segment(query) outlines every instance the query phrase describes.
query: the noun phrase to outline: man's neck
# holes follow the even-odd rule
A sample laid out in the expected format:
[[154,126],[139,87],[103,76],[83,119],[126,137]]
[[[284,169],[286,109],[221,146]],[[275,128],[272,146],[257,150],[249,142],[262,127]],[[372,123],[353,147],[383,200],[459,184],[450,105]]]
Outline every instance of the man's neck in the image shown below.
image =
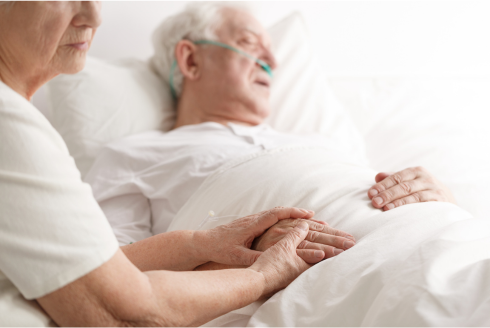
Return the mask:
[[206,111],[205,107],[210,105],[208,104],[204,104],[203,101],[195,101],[195,99],[191,97],[180,97],[177,108],[177,115],[176,122],[173,129],[186,125],[200,124],[206,122],[215,122],[224,125],[231,123],[248,126],[253,126],[253,124],[224,116],[220,116],[211,114],[206,114],[212,111]]

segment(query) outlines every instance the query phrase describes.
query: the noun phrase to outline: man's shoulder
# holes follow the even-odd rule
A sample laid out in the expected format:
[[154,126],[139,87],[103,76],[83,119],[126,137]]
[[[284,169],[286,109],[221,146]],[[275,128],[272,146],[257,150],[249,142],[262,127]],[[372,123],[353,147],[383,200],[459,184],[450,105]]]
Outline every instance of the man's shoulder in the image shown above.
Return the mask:
[[165,146],[166,133],[158,130],[152,130],[128,136],[111,142],[105,145],[99,152],[92,167],[87,174],[87,178],[95,172],[99,174],[101,170],[110,175],[119,171],[131,171],[134,166],[138,167],[147,165],[158,161],[165,154],[169,154]]

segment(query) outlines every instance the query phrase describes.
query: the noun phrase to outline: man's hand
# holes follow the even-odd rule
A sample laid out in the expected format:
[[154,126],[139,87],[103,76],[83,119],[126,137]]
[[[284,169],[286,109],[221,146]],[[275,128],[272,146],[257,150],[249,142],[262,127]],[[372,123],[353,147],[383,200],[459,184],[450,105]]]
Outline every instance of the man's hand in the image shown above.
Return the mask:
[[195,250],[199,253],[199,257],[207,260],[207,261],[236,266],[249,266],[253,264],[262,253],[262,252],[250,249],[255,238],[261,235],[274,224],[281,220],[288,219],[310,219],[315,212],[292,207],[277,207],[273,209],[244,217],[236,220],[228,224],[219,226],[213,229],[200,231],[195,232],[194,236]]
[[[303,222],[309,225],[309,231],[305,239],[298,245],[297,254],[308,263],[315,263],[321,260],[335,256],[352,247],[356,244],[353,236],[342,231],[330,227],[325,223],[319,223],[322,221],[308,220],[300,220],[285,219],[278,222],[269,229],[262,235],[254,240],[252,245],[252,249],[260,251],[264,251],[274,245],[299,224]],[[317,252],[312,251],[310,250],[317,250]]]
[[379,208],[385,210],[390,210],[397,207],[408,204],[422,202],[435,201],[456,203],[455,199],[450,190],[439,181],[434,178],[424,167],[415,167],[406,169],[396,173],[379,173],[375,178],[376,183],[368,192],[369,199],[372,199],[372,204],[375,208]]

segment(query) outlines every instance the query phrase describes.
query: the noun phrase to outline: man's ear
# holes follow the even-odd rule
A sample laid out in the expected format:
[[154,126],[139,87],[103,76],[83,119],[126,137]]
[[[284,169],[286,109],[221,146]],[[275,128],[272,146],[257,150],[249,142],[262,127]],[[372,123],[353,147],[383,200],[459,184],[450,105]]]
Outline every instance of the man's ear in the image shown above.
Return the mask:
[[177,43],[175,50],[175,59],[176,57],[178,67],[186,79],[195,80],[199,78],[200,72],[200,62],[197,55],[197,46],[192,42],[188,40],[182,40]]

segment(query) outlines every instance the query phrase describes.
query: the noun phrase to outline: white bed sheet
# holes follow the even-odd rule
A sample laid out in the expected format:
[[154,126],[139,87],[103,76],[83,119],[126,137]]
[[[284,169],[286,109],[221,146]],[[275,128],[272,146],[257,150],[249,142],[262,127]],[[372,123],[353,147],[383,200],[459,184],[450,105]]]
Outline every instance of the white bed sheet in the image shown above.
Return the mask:
[[[285,290],[278,293],[262,305],[257,304],[232,312],[207,325],[243,325],[248,322],[252,326],[346,326],[369,325],[390,326],[409,325],[489,325],[490,321],[487,314],[490,309],[490,285],[486,282],[490,272],[490,221],[474,219],[470,213],[450,203],[423,203],[404,206],[385,213],[372,207],[366,193],[376,172],[371,169],[357,165],[350,160],[334,152],[311,148],[287,148],[249,156],[228,164],[207,179],[174,219],[169,230],[197,229],[209,210],[213,210],[217,216],[249,214],[280,205],[296,206],[313,209],[317,212],[316,217],[354,235],[358,242],[356,246],[336,257],[327,260],[307,271]],[[200,229],[209,228],[230,221],[233,217],[206,222]]]

